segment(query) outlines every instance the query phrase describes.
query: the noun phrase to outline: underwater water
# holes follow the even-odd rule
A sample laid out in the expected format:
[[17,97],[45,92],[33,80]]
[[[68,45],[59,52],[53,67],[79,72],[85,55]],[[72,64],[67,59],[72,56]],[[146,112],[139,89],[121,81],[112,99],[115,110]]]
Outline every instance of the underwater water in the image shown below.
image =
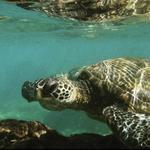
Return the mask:
[[66,110],[59,112],[45,110],[37,103],[28,103],[21,95],[21,86],[25,80],[33,80],[49,76],[53,74],[65,73],[74,68],[95,63],[101,60],[124,56],[143,57],[150,58],[150,21],[140,20],[133,18],[129,19],[129,22],[123,22],[87,23],[74,20],[68,20],[59,18],[49,17],[42,13],[25,10],[14,5],[0,0],[0,119],[14,118],[17,119],[36,120],[41,121],[65,135],[84,132],[104,134],[109,134],[110,132],[109,128],[103,123],[88,118],[84,112],[79,112],[71,110]]

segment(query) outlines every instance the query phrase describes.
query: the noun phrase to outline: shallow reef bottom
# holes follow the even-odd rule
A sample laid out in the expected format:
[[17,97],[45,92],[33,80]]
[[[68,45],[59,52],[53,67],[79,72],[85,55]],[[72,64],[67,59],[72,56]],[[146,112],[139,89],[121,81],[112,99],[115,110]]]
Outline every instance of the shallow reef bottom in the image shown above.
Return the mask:
[[64,136],[60,134],[56,131],[37,121],[28,121],[11,119],[7,119],[5,120],[1,120],[0,123],[0,148],[3,149],[14,149],[18,148],[23,149],[27,148],[34,149],[51,148],[51,149],[55,148],[60,149],[65,149],[69,148],[78,149],[92,149],[90,148],[97,149],[102,149],[107,148],[105,149],[111,148],[109,149],[116,148],[123,149],[127,147],[113,135],[103,136],[96,134],[78,134],[67,137]]

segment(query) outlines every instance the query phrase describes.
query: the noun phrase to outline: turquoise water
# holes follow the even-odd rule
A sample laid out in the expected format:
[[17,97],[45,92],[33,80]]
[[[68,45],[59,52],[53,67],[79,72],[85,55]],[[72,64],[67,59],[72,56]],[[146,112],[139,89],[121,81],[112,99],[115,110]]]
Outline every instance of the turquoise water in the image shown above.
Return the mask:
[[0,83],[0,119],[13,118],[31,120],[38,120],[66,135],[77,133],[86,132],[104,134],[110,133],[110,131],[106,125],[97,121],[88,118],[84,112],[78,112],[71,110],[67,110],[59,112],[49,111],[44,109],[37,103],[28,103],[21,97],[21,86],[25,80],[33,80],[53,74],[66,72],[73,68],[94,63],[101,60],[117,57],[126,56],[145,57],[150,58],[150,22],[143,19],[129,18],[128,21],[100,23],[86,23],[73,20],[67,20],[58,18],[48,17],[42,13],[25,10],[14,5],[0,1],[0,16],[5,17],[0,19]]

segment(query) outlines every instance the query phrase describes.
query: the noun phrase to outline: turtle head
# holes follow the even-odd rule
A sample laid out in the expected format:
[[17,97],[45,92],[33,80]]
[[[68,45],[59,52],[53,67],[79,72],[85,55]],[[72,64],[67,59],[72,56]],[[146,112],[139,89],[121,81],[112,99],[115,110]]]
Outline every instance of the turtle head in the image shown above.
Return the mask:
[[63,75],[63,76],[56,77],[52,77],[44,79],[36,80],[35,82],[31,82],[27,81],[23,84],[22,89],[22,93],[23,97],[27,99],[29,103],[30,102],[35,101],[39,101],[41,105],[48,109],[53,110],[60,110],[66,108],[79,107],[80,104],[87,103],[91,99],[89,91],[87,88],[87,87],[84,82],[78,81],[76,81],[69,79],[67,75]]

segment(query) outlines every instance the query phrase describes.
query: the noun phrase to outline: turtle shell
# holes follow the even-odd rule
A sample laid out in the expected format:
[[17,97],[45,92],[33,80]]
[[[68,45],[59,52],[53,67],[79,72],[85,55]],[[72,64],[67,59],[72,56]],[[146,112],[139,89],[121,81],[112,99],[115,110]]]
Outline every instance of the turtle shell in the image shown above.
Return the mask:
[[146,59],[124,58],[115,58],[117,59],[112,59],[103,61],[96,64],[81,68],[77,73],[78,79],[85,80],[89,81],[94,87],[95,89],[99,89],[99,92],[104,91],[106,95],[107,94],[112,94],[116,99],[120,99],[128,105],[128,109],[133,111],[136,112],[146,113],[150,114],[150,60]]

